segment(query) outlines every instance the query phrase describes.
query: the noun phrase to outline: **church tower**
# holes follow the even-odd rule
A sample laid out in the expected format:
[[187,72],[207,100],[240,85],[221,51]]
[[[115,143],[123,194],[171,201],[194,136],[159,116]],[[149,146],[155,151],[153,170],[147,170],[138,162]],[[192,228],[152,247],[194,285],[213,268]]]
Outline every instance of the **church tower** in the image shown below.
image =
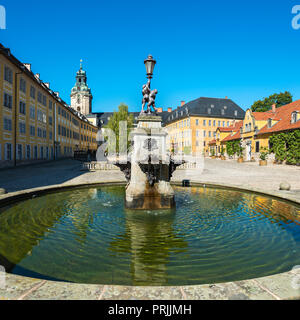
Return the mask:
[[92,90],[88,87],[87,80],[86,72],[82,69],[82,59],[80,62],[80,69],[77,73],[76,78],[76,83],[71,92],[71,107],[75,110],[83,114],[83,115],[87,115],[91,113],[92,111],[92,101],[93,97],[91,91]]

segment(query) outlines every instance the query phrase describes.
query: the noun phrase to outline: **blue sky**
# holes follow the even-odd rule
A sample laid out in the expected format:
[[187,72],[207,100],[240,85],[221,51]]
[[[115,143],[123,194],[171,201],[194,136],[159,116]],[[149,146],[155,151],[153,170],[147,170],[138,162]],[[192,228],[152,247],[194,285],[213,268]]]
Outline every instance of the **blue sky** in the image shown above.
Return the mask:
[[81,57],[88,76],[88,82],[94,96],[93,111],[108,111],[116,109],[120,102],[128,104],[131,111],[139,111],[141,106],[141,87],[146,80],[145,73],[144,60],[150,52],[157,60],[152,87],[158,88],[157,104],[163,108],[179,106],[181,100],[189,101],[202,96],[222,98],[228,96],[246,110],[256,100],[277,92],[288,90],[292,93],[295,99],[300,99],[300,30],[294,30],[291,25],[292,17],[292,7],[300,2],[285,0],[274,1],[268,0],[237,1],[165,0],[141,1],[142,0],[78,1],[0,0],[0,5],[5,6],[7,15],[7,30],[0,30],[0,42],[5,46],[11,48],[13,54],[23,62],[32,63],[33,72],[40,73],[43,81],[50,82],[52,90],[58,91],[68,104],[70,91],[75,82],[75,76]]

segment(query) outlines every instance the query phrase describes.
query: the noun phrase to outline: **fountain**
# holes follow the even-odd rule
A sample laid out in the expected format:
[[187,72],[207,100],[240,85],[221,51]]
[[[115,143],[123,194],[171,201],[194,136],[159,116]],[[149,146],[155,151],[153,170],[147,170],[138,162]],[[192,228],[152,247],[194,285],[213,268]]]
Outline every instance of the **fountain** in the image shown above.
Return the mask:
[[[126,207],[132,209],[169,209],[175,207],[174,192],[170,184],[170,180],[177,167],[185,162],[181,160],[176,160],[166,151],[166,143],[167,133],[162,126],[162,118],[158,115],[155,103],[155,99],[158,92],[156,89],[152,90],[150,88],[153,71],[156,62],[150,54],[145,61],[147,73],[148,81],[143,87],[142,111],[138,119],[138,124],[136,129],[131,132],[132,147],[126,164],[119,162],[116,165],[123,171],[128,182],[126,189]],[[143,110],[147,104],[147,111]]]

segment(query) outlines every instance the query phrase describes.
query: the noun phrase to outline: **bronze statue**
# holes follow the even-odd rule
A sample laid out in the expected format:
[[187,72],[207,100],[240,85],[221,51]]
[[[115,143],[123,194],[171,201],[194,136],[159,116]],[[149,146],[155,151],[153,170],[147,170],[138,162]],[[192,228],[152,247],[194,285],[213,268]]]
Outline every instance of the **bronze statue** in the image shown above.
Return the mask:
[[[142,109],[141,113],[152,114],[151,107],[154,109],[154,114],[158,113],[155,105],[156,94],[157,96],[158,91],[157,89],[153,90],[150,89],[150,78],[145,86],[144,84],[143,87],[142,93],[143,95],[142,105]],[[146,104],[148,104],[146,112],[145,113],[144,108]]]

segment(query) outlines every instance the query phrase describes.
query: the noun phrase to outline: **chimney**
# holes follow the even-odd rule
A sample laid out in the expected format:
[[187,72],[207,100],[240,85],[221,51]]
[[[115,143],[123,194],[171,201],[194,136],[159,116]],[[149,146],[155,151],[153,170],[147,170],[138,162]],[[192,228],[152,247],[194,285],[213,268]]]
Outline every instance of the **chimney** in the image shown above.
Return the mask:
[[172,108],[170,106],[168,109],[169,114],[170,113],[172,112]]
[[163,111],[163,109],[161,108],[157,108],[157,112],[160,113],[164,112]]
[[275,113],[276,113],[276,104],[273,104],[272,107],[272,112]]
[[228,99],[228,96],[226,96],[225,99]]
[[35,77],[38,79],[40,79],[40,74],[38,72],[36,75],[35,73]]
[[185,101],[181,101],[181,107],[185,105]]
[[30,72],[31,70],[31,64],[27,63],[24,63],[24,65]]

